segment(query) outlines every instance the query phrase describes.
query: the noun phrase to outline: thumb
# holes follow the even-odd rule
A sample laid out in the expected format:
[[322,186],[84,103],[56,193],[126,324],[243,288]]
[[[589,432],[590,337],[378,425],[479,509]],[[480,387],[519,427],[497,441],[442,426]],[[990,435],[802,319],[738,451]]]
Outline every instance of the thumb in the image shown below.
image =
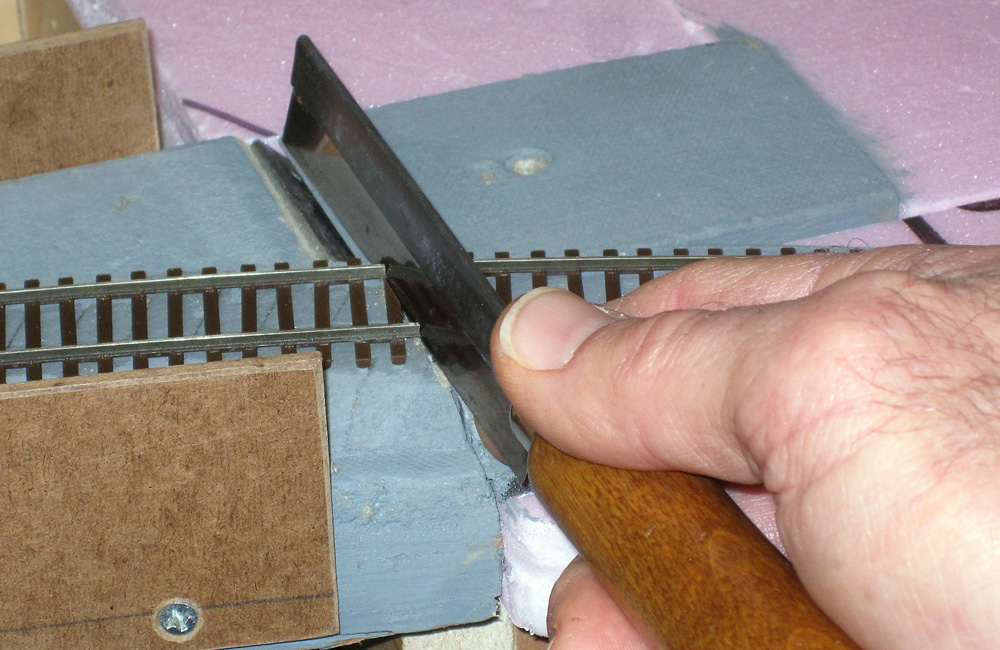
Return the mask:
[[527,294],[507,308],[494,330],[492,343],[494,367],[499,381],[516,409],[543,437],[566,452],[586,460],[635,469],[677,469],[711,475],[731,481],[759,482],[756,464],[742,448],[733,430],[734,411],[732,382],[739,377],[741,343],[747,339],[748,315],[741,308],[717,312],[678,310],[644,318],[618,318],[564,290],[543,287]]

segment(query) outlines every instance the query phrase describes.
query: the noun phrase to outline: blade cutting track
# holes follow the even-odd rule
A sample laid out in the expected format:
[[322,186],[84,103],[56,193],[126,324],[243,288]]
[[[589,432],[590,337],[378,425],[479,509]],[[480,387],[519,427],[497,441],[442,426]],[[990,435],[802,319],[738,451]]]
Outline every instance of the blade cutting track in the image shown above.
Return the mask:
[[[406,362],[406,340],[419,337],[419,325],[405,321],[400,305],[386,283],[385,267],[352,261],[346,263],[315,262],[313,268],[289,269],[287,264],[276,264],[274,270],[260,271],[248,264],[237,273],[218,273],[210,267],[195,275],[184,275],[180,269],[170,269],[165,277],[148,278],[144,272],[134,272],[128,280],[112,281],[111,276],[98,276],[96,283],[76,284],[72,278],[61,278],[56,286],[41,286],[37,280],[27,280],[21,289],[8,289],[0,283],[0,383],[149,367],[150,363],[175,365],[265,354],[295,352],[303,348],[320,350],[328,367],[334,360],[333,346],[352,343],[354,364],[363,368],[372,364],[371,344],[388,344],[392,364]],[[724,254],[721,249],[710,249],[705,257],[678,248],[673,255],[653,255],[649,249],[640,249],[635,256],[619,256],[616,250],[606,250],[602,257],[583,257],[571,249],[559,257],[546,257],[544,251],[534,251],[529,258],[511,258],[505,252],[476,262],[505,303],[536,286],[560,286],[595,301],[611,300],[659,275],[696,261]],[[761,255],[760,249],[743,249],[738,255]],[[793,248],[782,248],[781,255],[800,252]]]

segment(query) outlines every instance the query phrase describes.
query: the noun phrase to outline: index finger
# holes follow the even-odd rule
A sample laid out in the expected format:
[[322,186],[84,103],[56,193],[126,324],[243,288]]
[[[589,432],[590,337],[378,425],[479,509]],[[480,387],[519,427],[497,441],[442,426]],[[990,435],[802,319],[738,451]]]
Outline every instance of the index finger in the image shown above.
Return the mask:
[[997,250],[983,247],[932,246],[898,246],[854,253],[803,253],[792,255],[749,257],[721,257],[694,263],[659,277],[608,305],[617,311],[632,316],[649,316],[666,311],[685,309],[719,310],[733,307],[768,304],[806,297],[840,280],[859,273],[889,269],[914,273],[917,277],[926,277],[995,264],[998,258]]

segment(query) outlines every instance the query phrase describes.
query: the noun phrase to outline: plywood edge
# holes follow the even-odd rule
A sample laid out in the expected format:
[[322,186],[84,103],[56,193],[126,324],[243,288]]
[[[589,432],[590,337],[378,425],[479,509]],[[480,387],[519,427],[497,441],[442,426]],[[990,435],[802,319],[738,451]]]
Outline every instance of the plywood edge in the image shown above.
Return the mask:
[[42,51],[58,47],[73,45],[93,40],[121,35],[129,35],[133,34],[141,38],[148,56],[149,49],[146,22],[141,18],[126,21],[39,38],[31,39],[0,45],[0,57],[14,56],[29,52]]
[[[253,374],[264,368],[271,371],[310,370],[316,373],[320,400],[324,399],[322,392],[322,367],[318,363],[323,359],[319,351],[284,355],[265,356],[248,359],[156,368],[43,380],[0,385],[0,400],[13,398],[29,392],[35,394],[47,394],[81,390],[93,384],[101,384],[107,387],[135,385],[139,383],[151,383],[180,380],[190,377],[204,377]],[[322,416],[324,428],[326,427],[325,410]]]

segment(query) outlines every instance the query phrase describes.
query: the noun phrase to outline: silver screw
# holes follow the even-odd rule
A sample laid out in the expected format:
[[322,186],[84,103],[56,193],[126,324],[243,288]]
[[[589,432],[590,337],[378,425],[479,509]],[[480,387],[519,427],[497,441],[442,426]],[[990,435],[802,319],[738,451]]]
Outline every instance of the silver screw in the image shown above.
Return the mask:
[[171,636],[185,636],[193,632],[198,622],[198,612],[193,606],[187,603],[178,601],[167,604],[157,613],[157,623],[164,632]]

